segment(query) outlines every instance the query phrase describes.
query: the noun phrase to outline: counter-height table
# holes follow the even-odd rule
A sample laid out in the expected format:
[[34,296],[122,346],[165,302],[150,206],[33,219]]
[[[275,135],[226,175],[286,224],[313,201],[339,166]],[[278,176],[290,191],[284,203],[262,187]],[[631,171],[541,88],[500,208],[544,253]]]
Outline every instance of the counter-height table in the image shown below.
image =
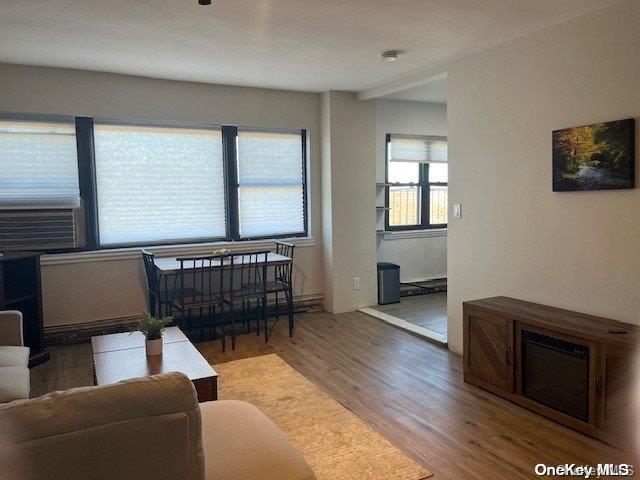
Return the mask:
[[[191,256],[184,255],[179,257],[155,257],[154,262],[159,272],[164,275],[167,275],[179,273],[181,269],[181,264],[178,258],[197,258],[201,257],[197,255]],[[267,266],[270,267],[282,265],[285,265],[292,262],[291,258],[270,251],[267,256]],[[234,256],[234,265],[240,267],[243,259],[242,252],[239,252],[237,256]],[[185,262],[185,268],[189,268],[189,262]],[[212,265],[215,269],[215,260]],[[191,262],[191,268],[193,268],[193,262]],[[220,265],[220,261],[218,260],[218,265]]]

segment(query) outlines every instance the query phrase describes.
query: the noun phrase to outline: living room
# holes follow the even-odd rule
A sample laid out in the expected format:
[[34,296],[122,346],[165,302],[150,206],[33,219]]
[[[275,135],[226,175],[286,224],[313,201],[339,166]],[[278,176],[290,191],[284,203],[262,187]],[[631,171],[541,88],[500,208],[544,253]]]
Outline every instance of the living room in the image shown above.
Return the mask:
[[[421,479],[426,478],[538,478],[541,465],[632,466],[637,458],[637,354],[640,271],[635,119],[640,109],[638,57],[640,4],[634,0],[471,2],[403,2],[392,9],[384,2],[227,2],[170,1],[36,2],[0,2],[0,312],[0,388],[1,478]],[[386,136],[420,140],[416,170],[428,172],[438,161],[448,168],[446,224],[418,221],[411,241],[385,228],[393,205],[381,202],[393,186],[382,173]],[[436,342],[359,311],[378,307],[377,261],[401,263],[400,280],[446,276],[446,338]],[[446,78],[446,101],[441,120],[412,129],[381,120],[381,113],[423,108],[397,96]],[[446,268],[409,276],[416,242],[446,241]],[[446,163],[436,159],[430,149],[434,137],[447,139]],[[413,188],[428,192],[423,173]]]

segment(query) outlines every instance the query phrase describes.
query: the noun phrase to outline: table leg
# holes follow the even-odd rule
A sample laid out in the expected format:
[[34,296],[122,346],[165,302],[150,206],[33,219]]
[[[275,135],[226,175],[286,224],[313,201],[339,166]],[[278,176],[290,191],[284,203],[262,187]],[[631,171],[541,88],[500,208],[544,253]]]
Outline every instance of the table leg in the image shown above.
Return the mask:
[[197,379],[192,381],[196,389],[197,394],[199,403],[217,400],[217,377],[209,377],[211,378]]

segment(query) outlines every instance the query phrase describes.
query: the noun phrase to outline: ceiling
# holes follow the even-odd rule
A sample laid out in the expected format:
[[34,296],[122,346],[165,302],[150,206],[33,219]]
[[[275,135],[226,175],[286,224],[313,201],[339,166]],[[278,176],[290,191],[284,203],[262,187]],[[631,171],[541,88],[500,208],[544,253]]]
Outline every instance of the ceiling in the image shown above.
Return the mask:
[[439,103],[447,103],[447,80],[446,76],[439,76],[439,77],[422,85],[406,89],[383,97],[387,99]]
[[[312,91],[339,90],[357,91],[383,83],[452,58],[496,45],[614,3],[619,0],[393,0],[214,0],[213,6],[198,6],[196,0],[0,0],[0,62],[73,68],[211,83],[242,85]],[[388,49],[406,50],[394,64],[379,61],[380,53]]]

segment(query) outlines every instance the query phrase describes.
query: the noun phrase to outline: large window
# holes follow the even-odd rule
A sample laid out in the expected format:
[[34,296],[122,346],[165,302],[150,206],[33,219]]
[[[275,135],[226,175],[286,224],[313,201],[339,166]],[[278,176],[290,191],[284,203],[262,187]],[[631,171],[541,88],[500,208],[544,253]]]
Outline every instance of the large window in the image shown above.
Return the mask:
[[447,150],[447,142],[445,137],[420,137],[393,135],[387,135],[387,152],[386,179],[388,184],[387,199],[388,211],[386,215],[385,230],[405,230],[439,228],[445,227],[447,223],[448,179]]
[[276,132],[240,130],[237,138],[239,231],[242,238],[271,236],[286,233],[305,233],[305,224],[304,192],[305,188],[303,153],[303,140],[300,132]]
[[220,128],[151,126],[123,124],[95,121],[93,125],[97,242],[100,246],[139,245],[209,241],[301,236],[306,234],[306,204],[305,131],[262,131],[226,126]]
[[79,207],[79,187],[75,124],[74,119],[64,120],[57,122],[45,120],[40,121],[32,120],[0,120],[0,209],[67,209]]
[[219,239],[226,237],[224,175],[221,131],[217,129],[172,128],[105,124],[95,122],[94,131],[98,232],[100,245],[120,245],[191,240]]
[[[232,241],[307,236],[307,205],[306,130],[264,129],[224,126],[124,122],[87,117],[23,116],[10,114],[0,118],[0,248],[20,242],[45,239],[42,250],[72,250],[203,242],[223,240]],[[53,211],[26,214],[30,209]]]

